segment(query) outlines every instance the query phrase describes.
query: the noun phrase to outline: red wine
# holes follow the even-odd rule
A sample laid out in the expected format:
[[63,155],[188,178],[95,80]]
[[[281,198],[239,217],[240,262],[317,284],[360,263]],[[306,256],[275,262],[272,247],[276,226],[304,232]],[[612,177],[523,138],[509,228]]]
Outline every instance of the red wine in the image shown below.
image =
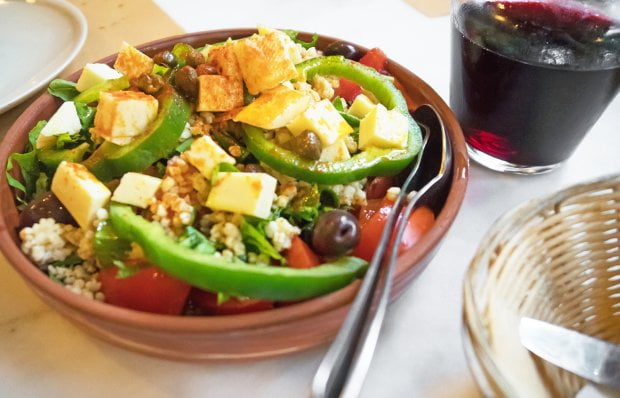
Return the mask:
[[463,5],[453,19],[452,66],[450,103],[462,126],[470,148],[517,166],[546,166],[558,164],[568,158],[620,89],[620,36],[612,33],[619,28],[615,22],[580,6],[557,2],[523,1],[488,1],[483,3]]

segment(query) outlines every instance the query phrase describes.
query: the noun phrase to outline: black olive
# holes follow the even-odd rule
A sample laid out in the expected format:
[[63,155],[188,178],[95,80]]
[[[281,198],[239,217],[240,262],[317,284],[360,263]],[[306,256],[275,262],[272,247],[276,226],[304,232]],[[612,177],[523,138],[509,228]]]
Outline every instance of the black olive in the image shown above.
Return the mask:
[[158,53],[153,56],[153,60],[155,63],[163,66],[172,67],[176,66],[177,62],[175,55],[172,52],[168,51],[163,51]]
[[190,66],[195,67],[206,62],[205,58],[203,54],[197,50],[193,49],[186,56],[186,65]]
[[317,160],[320,158],[322,150],[322,144],[317,134],[309,130],[305,130],[297,136],[288,141],[285,146],[298,154],[304,158],[312,160]]
[[340,41],[336,41],[331,43],[327,46],[323,52],[324,55],[341,55],[348,59],[357,61],[361,58],[363,54],[356,48],[352,45],[348,43]]
[[181,94],[189,98],[196,98],[198,91],[198,82],[196,70],[192,67],[187,65],[176,71],[175,76],[175,86],[177,87]]
[[66,209],[54,194],[50,192],[48,192],[31,201],[21,213],[19,226],[22,228],[29,227],[43,218],[52,218],[58,223],[76,225],[76,222]]
[[360,227],[355,217],[350,213],[346,211],[337,209],[329,211],[320,215],[315,224],[312,233],[312,245],[316,252],[323,255],[330,256],[337,256],[342,255],[355,247],[359,241],[360,237]]

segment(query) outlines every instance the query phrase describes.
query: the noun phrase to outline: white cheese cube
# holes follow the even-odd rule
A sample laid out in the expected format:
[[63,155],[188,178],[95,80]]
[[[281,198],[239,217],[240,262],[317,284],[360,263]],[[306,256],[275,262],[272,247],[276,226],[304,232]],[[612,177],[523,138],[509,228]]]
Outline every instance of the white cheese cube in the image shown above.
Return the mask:
[[93,135],[101,137],[108,141],[118,145],[125,145],[131,142],[133,138],[143,133],[151,122],[155,119],[158,109],[158,101],[153,97],[142,92],[128,91],[116,91],[114,92],[102,92],[100,95],[94,122],[94,128],[90,130]]
[[139,173],[129,172],[123,175],[118,186],[113,193],[112,200],[118,202],[144,208],[148,207],[149,200],[155,197],[155,195],[161,184],[162,180],[159,178]]
[[323,148],[320,156],[319,161],[331,162],[342,161],[347,160],[351,158],[350,154],[344,139],[340,139],[333,144],[329,146]]
[[392,110],[388,111],[382,104],[379,104],[361,120],[359,132],[359,149],[365,149],[372,146],[382,148],[392,148],[403,149],[407,146],[408,138],[408,122],[406,117],[396,110]]
[[196,167],[203,176],[210,181],[214,170],[220,163],[226,163],[235,164],[236,160],[223,149],[209,136],[205,135],[195,140],[192,144],[189,150],[183,153],[184,158],[195,167]]
[[228,211],[263,218],[268,218],[270,214],[276,188],[277,180],[269,174],[263,173],[220,172],[214,184],[213,184],[206,203],[206,206],[214,210]]
[[57,169],[53,178],[51,186],[51,190],[83,229],[88,229],[95,218],[96,212],[107,204],[110,198],[111,194],[110,190],[102,183],[84,166],[80,164],[63,161]]
[[114,69],[131,79],[136,78],[145,73],[151,73],[154,65],[154,63],[152,59],[129,44],[125,42],[123,42],[114,65]]
[[295,137],[307,129],[317,134],[324,146],[328,146],[334,143],[340,138],[352,133],[353,129],[341,116],[329,100],[323,100],[313,104],[305,111],[286,126]]
[[106,64],[95,63],[93,64],[86,64],[76,84],[76,89],[81,92],[95,85],[103,82],[107,80],[116,79],[122,77],[122,74],[117,71]]
[[370,98],[363,94],[359,94],[355,99],[349,109],[348,113],[361,119],[365,117],[376,105]]
[[74,102],[68,101],[63,103],[60,107],[48,121],[41,131],[36,143],[36,148],[43,148],[52,145],[56,142],[56,136],[62,134],[67,133],[71,135],[78,133],[81,129],[81,124]]

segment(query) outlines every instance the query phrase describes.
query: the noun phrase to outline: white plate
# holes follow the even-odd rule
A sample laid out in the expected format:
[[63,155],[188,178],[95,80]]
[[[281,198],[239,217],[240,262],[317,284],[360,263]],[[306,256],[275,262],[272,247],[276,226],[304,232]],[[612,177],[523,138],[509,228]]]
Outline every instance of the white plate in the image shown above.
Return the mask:
[[83,45],[87,34],[87,24],[84,15],[73,5],[63,0],[0,0],[0,62],[0,114],[22,101],[45,85],[62,71],[75,57]]

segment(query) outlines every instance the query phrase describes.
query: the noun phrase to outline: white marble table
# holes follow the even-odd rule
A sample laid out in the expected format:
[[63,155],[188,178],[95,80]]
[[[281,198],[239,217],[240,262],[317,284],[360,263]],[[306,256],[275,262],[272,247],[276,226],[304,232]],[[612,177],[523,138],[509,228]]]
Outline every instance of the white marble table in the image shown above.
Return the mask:
[[[462,277],[481,237],[499,215],[528,199],[549,193],[592,178],[620,171],[620,98],[616,98],[574,155],[560,170],[543,176],[525,177],[502,175],[472,165],[468,192],[460,214],[435,259],[410,289],[391,307],[362,396],[367,397],[430,397],[477,396],[463,353],[461,335],[461,293]],[[309,382],[326,347],[321,347],[305,352],[268,360],[226,364],[181,363],[152,358],[117,348],[87,335],[51,310],[30,291],[4,260],[0,258],[0,397],[198,397],[307,397]],[[157,0],[158,4],[186,31],[253,26],[257,24],[318,32],[355,41],[364,45],[381,47],[387,54],[425,79],[447,100],[449,79],[449,18],[429,19],[400,0],[378,1],[369,0],[259,1],[228,0],[219,2],[202,2]]]

